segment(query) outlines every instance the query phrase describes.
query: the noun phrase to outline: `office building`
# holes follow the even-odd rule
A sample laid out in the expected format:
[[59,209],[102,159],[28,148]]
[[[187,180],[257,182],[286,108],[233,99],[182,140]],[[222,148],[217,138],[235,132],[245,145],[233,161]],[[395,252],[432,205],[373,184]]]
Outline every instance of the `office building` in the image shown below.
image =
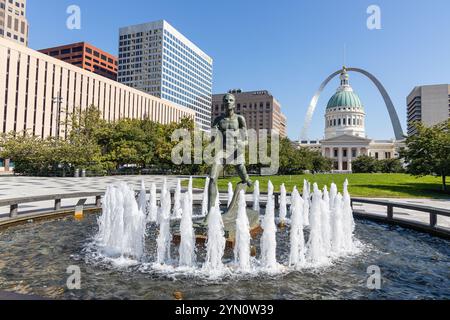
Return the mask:
[[73,65],[5,39],[0,38],[0,133],[19,132],[27,131],[32,134],[43,138],[51,136],[56,137],[65,137],[70,129],[65,123],[69,115],[93,105],[99,108],[104,119],[110,122],[125,118],[142,119],[146,118],[164,124],[177,122],[186,117],[195,119],[195,113],[190,109],[142,92],[107,78],[82,69]]
[[40,52],[61,60],[110,79],[117,80],[117,76],[118,62],[116,57],[104,51],[85,42],[80,42],[56,47],[39,50]]
[[446,84],[440,85],[428,85],[415,87],[407,98],[407,110],[408,136],[417,133],[413,123],[419,122],[426,126],[432,126],[443,122],[449,119],[450,115],[450,85]]
[[0,0],[0,38],[5,38],[21,44],[27,46],[28,46],[28,39],[29,27],[28,22],[26,16],[26,0]]
[[213,60],[199,48],[168,23],[162,20],[159,21],[121,28],[119,34],[119,62],[118,81],[129,86],[166,100],[191,109],[196,112],[196,126],[203,131],[210,131],[211,117],[212,82]]
[[[247,126],[250,129],[260,130],[260,129],[277,130],[281,137],[287,137],[287,132],[286,117],[281,111],[281,105],[268,91],[264,90],[260,91],[242,92],[242,90],[230,90],[229,93],[232,93],[236,98],[236,113],[243,116],[246,120]],[[225,113],[223,98],[226,93],[213,95],[212,110],[212,122],[216,118]]]

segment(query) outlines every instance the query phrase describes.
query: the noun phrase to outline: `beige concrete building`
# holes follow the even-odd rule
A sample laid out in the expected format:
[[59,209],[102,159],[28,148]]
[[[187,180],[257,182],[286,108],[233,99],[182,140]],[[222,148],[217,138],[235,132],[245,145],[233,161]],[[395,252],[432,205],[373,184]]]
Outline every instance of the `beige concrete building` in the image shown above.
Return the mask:
[[0,38],[6,38],[26,46],[28,46],[28,33],[29,27],[28,22],[26,18],[26,0],[0,0]]
[[413,126],[414,122],[420,122],[426,126],[432,126],[445,121],[450,118],[450,85],[446,84],[440,85],[433,85],[419,86],[414,88],[407,98],[407,111],[408,131],[408,135],[412,135],[417,132]]
[[[281,111],[281,104],[267,91],[261,91],[243,92],[240,90],[230,90],[229,92],[234,94],[236,98],[236,113],[245,117],[248,128],[258,130],[262,129],[273,130],[273,129],[278,130],[281,137],[287,137],[287,123],[285,115]],[[221,115],[225,112],[223,101],[224,94],[213,94],[212,121]]]
[[0,37],[0,133],[19,132],[26,130],[35,135],[41,137],[56,136],[65,137],[69,129],[62,124],[76,109],[81,110],[91,105],[97,106],[106,121],[114,121],[124,118],[148,118],[154,121],[165,124],[178,121],[186,116],[195,119],[195,112],[188,108],[166,101],[125,85],[93,73]]

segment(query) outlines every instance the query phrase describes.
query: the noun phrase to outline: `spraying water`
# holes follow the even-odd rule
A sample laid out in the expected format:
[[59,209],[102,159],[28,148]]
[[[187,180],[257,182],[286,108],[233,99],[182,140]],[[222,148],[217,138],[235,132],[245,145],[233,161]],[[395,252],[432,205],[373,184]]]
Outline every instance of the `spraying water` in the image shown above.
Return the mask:
[[332,251],[333,255],[338,256],[342,253],[344,236],[343,229],[343,198],[340,193],[335,197],[334,206],[333,205],[334,210],[332,216]]
[[239,195],[239,202],[238,213],[236,223],[236,235],[234,253],[235,259],[235,263],[239,266],[239,270],[246,272],[250,271],[251,267],[250,260],[250,241],[251,241],[249,220],[248,219],[246,207],[246,201],[245,192],[242,190]]
[[275,206],[273,194],[274,189],[273,185],[269,180],[268,191],[268,198],[265,215],[261,226],[264,231],[262,236],[260,245],[261,249],[261,263],[263,268],[273,271],[275,271],[279,268],[276,259],[276,233],[277,231],[275,223]]
[[98,244],[106,255],[115,258],[121,257],[124,258],[130,258],[138,260],[142,257],[144,250],[145,228],[145,215],[138,209],[138,205],[135,198],[134,190],[124,183],[117,183],[108,187],[103,202],[103,213],[98,219],[99,230],[95,238]]
[[329,204],[330,212],[333,212],[334,210],[335,200],[338,193],[338,191],[337,187],[335,183],[333,183],[331,184],[330,193],[330,200]]
[[312,198],[311,211],[310,231],[309,240],[307,246],[307,261],[314,265],[319,264],[325,262],[326,256],[323,249],[322,238],[322,228],[321,224],[322,220],[321,213],[322,199],[322,195],[316,183],[314,185]]
[[173,209],[172,214],[175,219],[180,219],[182,215],[181,196],[181,180],[179,179],[177,179],[177,183],[174,198],[174,205]]
[[150,191],[149,210],[147,220],[148,222],[153,223],[157,221],[158,210],[157,201],[157,194],[156,187],[155,183],[152,183],[151,186]]
[[167,189],[167,184],[165,181],[162,193],[161,206],[160,210],[159,223],[159,233],[157,239],[157,264],[165,264],[170,262],[170,253],[171,239],[170,224],[171,202],[171,196]]
[[305,242],[303,230],[304,225],[303,220],[303,216],[304,202],[295,186],[291,199],[291,220],[290,243],[291,247],[289,261],[289,266],[297,268],[300,268],[304,266],[306,261],[305,258]]
[[260,185],[258,180],[256,181],[255,182],[254,187],[253,198],[254,202],[253,206],[253,210],[257,212],[260,212]]
[[351,204],[351,199],[350,195],[348,191],[348,180],[346,180],[344,184],[343,199],[343,229],[344,234],[343,247],[345,251],[353,251],[353,236],[355,229],[355,224],[353,216],[353,212]]
[[281,224],[284,224],[286,220],[287,214],[287,193],[286,188],[284,183],[283,183],[280,188],[280,208],[279,219]]
[[208,213],[208,195],[209,191],[210,177],[207,177],[205,183],[205,184],[202,201],[202,205],[201,214],[202,216],[206,216]]
[[227,207],[229,207],[231,205],[234,195],[233,185],[230,181],[228,184],[228,198]]
[[204,270],[211,273],[217,272],[221,272],[224,268],[222,260],[224,254],[226,243],[224,232],[224,226],[220,209],[220,204],[217,197],[215,205],[211,210],[209,215],[208,230],[207,251],[207,255],[206,260],[203,267]]
[[141,188],[138,199],[138,207],[141,212],[146,216],[147,214],[147,204],[148,206],[147,200],[145,183],[143,179],[141,181]]
[[325,185],[323,192],[323,198],[321,204],[321,216],[322,220],[321,224],[322,230],[322,242],[324,254],[327,256],[329,256],[331,252],[331,225],[330,208],[330,204],[329,206],[330,200],[329,193]]
[[181,221],[180,228],[181,241],[179,249],[179,267],[194,267],[196,258],[195,253],[195,235],[193,227],[192,216],[192,207],[190,206],[188,193],[187,195],[186,193],[182,195],[182,201],[183,205],[182,210],[182,217]]
[[[161,223],[161,219],[163,214],[163,202],[166,197],[166,195],[169,191],[168,190],[167,178],[164,178],[163,183],[163,185],[160,194],[160,204],[158,208],[157,219],[157,223],[158,225]],[[170,214],[170,209],[169,211],[169,216]]]
[[304,180],[303,193],[304,208],[303,213],[303,220],[304,226],[309,226],[309,221],[310,201],[310,186],[308,182],[309,181]]

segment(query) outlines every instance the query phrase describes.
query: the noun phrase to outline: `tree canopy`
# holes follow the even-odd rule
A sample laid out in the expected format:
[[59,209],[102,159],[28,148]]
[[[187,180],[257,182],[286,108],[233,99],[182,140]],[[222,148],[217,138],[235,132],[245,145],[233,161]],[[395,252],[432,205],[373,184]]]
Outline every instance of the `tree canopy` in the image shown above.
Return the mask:
[[442,177],[442,190],[447,191],[446,177],[450,174],[450,120],[431,127],[427,127],[418,122],[415,125],[417,133],[408,137],[406,141],[406,149],[401,153],[407,164],[407,169],[410,174],[419,176],[432,175],[436,175]]
[[[67,134],[67,138],[49,138],[43,139],[33,136],[29,132],[11,133],[2,136],[0,143],[0,157],[13,159],[15,164],[15,173],[29,175],[72,175],[76,169],[84,169],[95,175],[102,175],[118,173],[138,173],[144,169],[149,172],[193,175],[207,173],[208,166],[204,164],[189,164],[175,165],[172,161],[172,151],[179,142],[172,141],[172,135],[176,129],[185,129],[194,137],[194,121],[189,118],[184,118],[178,123],[172,123],[164,125],[147,119],[124,119],[111,123],[103,120],[100,112],[97,107],[91,106],[85,110],[76,112],[70,116],[65,124],[70,130]],[[280,139],[280,167],[279,174],[297,174],[305,171],[316,172],[330,171],[332,162],[325,158],[318,152],[314,152],[304,148],[298,148],[288,139]],[[253,165],[248,167],[250,172],[259,173],[262,165]],[[203,146],[208,143],[208,139],[203,139]],[[226,172],[235,172],[226,166]],[[192,139],[191,146],[193,151],[194,139]],[[191,159],[195,156],[192,152]]]

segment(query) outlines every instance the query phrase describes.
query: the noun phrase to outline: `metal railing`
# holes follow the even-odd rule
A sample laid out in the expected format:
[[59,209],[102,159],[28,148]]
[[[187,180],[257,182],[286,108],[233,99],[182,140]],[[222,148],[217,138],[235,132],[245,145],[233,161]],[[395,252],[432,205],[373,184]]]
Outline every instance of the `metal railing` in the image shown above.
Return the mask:
[[[450,218],[450,210],[422,205],[411,204],[394,202],[385,200],[378,200],[354,198],[352,200],[352,207],[355,216],[388,223],[388,224],[397,225],[413,229],[418,231],[422,231],[447,238],[450,238],[450,230],[438,226],[438,216]],[[427,224],[422,222],[397,218],[395,210],[396,209],[403,209],[425,213],[429,215],[429,223]],[[369,213],[355,209],[355,204],[369,204],[386,207],[386,216]]]
[[[36,210],[42,213],[58,212],[63,210],[62,206],[62,200],[75,199],[80,199],[91,198],[95,197],[95,204],[89,205],[92,207],[101,208],[101,199],[104,193],[94,192],[80,192],[82,193],[60,194],[40,196],[34,196],[8,199],[4,200],[0,200],[0,207],[9,207],[9,218],[14,219],[18,217],[22,213],[19,210],[19,206],[25,204],[36,203],[50,201],[54,201],[54,204],[52,208],[47,208]],[[65,208],[64,210],[75,210],[75,205]],[[26,212],[32,214],[33,211]]]
[[[400,203],[384,200],[377,200],[356,198],[352,198],[352,206],[355,216],[360,218],[369,219],[390,224],[397,225],[445,237],[450,239],[450,230],[438,226],[438,216],[450,218],[450,210],[437,208],[421,205]],[[75,211],[76,204],[62,208],[62,200],[85,200],[89,198],[95,198],[94,204],[89,204],[84,207],[87,209],[101,209],[104,192],[80,192],[78,193],[49,195],[41,196],[34,196],[0,200],[0,207],[9,207],[9,219],[14,220],[20,218],[22,214],[27,217],[36,214],[41,215],[71,211]],[[421,212],[429,214],[429,224],[416,221],[396,218],[395,208]],[[355,204],[369,204],[386,207],[386,216],[362,211],[355,209]],[[19,212],[20,205],[48,201],[53,201],[53,206],[49,208],[42,208],[24,211]],[[275,203],[275,207],[279,208],[280,193],[274,193]],[[202,199],[194,199],[194,205],[201,205]],[[193,194],[200,195],[203,193],[201,190],[195,190]],[[174,192],[171,190],[172,203],[174,199]],[[265,202],[261,202],[261,208],[265,208]],[[252,206],[252,201],[247,201],[248,206]],[[261,196],[267,197],[267,193],[261,193]]]

